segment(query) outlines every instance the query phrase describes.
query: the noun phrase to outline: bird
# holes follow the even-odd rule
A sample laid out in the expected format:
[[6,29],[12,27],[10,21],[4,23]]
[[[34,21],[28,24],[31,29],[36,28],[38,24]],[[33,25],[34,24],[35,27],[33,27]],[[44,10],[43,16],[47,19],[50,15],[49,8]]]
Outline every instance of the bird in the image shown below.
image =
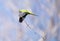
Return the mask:
[[24,19],[25,19],[27,15],[31,15],[38,16],[32,13],[32,12],[28,10],[22,9],[23,10],[19,10],[19,14],[20,12],[19,17],[19,22],[22,23]]

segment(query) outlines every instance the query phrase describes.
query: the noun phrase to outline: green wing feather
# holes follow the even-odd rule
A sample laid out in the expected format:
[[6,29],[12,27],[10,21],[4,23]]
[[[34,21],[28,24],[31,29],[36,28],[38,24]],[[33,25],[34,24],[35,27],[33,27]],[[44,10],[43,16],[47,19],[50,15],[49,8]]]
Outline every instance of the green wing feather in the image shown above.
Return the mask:
[[22,9],[23,10],[19,10],[19,12],[29,12],[31,14],[33,13],[31,11]]

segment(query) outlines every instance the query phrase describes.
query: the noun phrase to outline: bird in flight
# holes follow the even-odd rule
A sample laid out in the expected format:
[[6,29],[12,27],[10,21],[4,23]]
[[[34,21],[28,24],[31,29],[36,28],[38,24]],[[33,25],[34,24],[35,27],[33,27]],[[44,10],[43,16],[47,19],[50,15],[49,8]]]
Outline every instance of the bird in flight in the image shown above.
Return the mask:
[[[23,10],[19,10],[19,22],[22,23],[26,17],[28,15],[38,16],[32,13],[32,12],[28,10],[22,9]],[[29,25],[25,22],[28,27]]]

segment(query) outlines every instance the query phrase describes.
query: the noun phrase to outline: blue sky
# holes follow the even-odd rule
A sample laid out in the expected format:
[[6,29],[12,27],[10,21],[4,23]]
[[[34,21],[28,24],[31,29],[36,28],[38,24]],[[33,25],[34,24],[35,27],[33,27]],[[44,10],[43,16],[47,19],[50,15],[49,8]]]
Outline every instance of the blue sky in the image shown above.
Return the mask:
[[[1,34],[0,34],[0,41],[42,41],[42,40],[40,40],[41,38],[44,37],[45,34],[43,33],[48,30],[47,29],[49,29],[49,24],[51,23],[49,22],[52,15],[54,18],[56,17],[57,20],[55,22],[59,20],[57,18],[56,16],[53,16],[53,15],[56,15],[56,14],[54,14],[56,9],[55,8],[54,4],[55,4],[55,0],[50,0],[49,2],[48,0],[37,0],[37,1],[36,0],[0,0],[0,32]],[[19,23],[18,19],[19,19],[19,16],[18,15],[19,15],[19,12],[18,13],[19,9],[29,9],[30,10],[30,8],[34,14],[38,15],[38,16],[30,16],[28,15],[24,21],[26,21],[32,29],[29,29],[25,23],[25,22],[22,23]],[[49,34],[47,36],[50,41],[55,41],[55,37],[54,36],[52,38],[50,36],[52,36],[52,34]],[[47,33],[51,33],[51,32],[49,32],[49,30],[48,31]],[[52,39],[50,40],[50,38]],[[50,37],[50,38],[49,37]]]

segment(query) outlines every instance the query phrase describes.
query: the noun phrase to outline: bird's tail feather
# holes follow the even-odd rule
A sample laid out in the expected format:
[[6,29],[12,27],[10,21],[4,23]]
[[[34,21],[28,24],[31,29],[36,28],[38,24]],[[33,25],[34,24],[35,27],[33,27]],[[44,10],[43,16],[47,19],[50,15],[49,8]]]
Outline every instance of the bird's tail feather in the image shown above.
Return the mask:
[[37,16],[39,15],[34,14],[30,14],[30,15]]

